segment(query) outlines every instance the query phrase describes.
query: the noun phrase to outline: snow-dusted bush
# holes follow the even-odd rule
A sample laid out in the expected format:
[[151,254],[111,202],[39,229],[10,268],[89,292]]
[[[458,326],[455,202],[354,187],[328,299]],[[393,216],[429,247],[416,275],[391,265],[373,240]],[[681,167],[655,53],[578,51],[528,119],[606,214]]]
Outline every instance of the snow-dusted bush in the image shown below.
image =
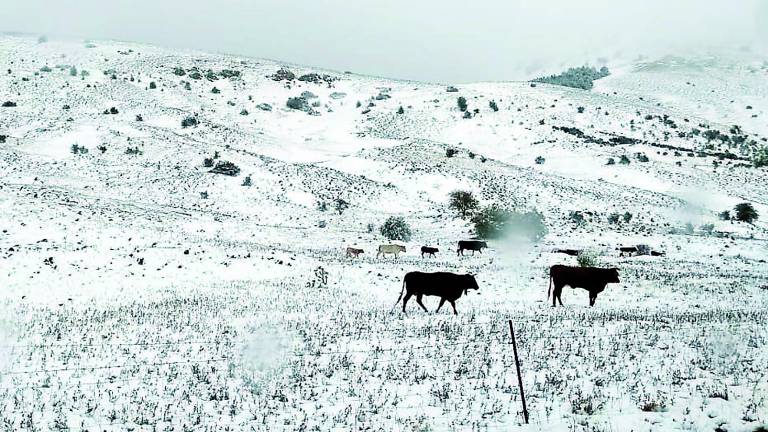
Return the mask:
[[535,160],[535,163],[538,165],[544,164],[546,159],[542,156],[537,156]]
[[450,158],[454,156],[458,153],[458,150],[450,148],[446,149],[446,157]]
[[349,208],[349,203],[343,199],[341,198],[337,198],[334,202],[334,208],[340,215],[346,210]]
[[459,110],[463,112],[467,110],[468,107],[466,98],[462,96],[461,96],[457,98],[457,105],[459,109]]
[[242,184],[242,186],[244,186],[248,187],[252,185],[252,182],[251,175],[247,175],[244,180]]
[[87,148],[83,146],[81,146],[75,143],[76,144],[72,144],[70,149],[73,154],[86,154],[89,152]]
[[489,103],[489,106],[492,111],[496,112],[500,111],[499,110],[497,103],[493,100],[492,99]]
[[199,120],[194,116],[186,116],[181,122],[182,129],[183,128],[191,127],[195,127],[199,124]]
[[212,173],[221,174],[231,176],[236,176],[240,173],[240,168],[233,163],[228,161],[222,161],[217,162],[215,166],[209,171]]
[[599,252],[592,250],[585,250],[578,253],[577,258],[577,263],[582,267],[595,267],[599,266]]
[[390,240],[410,241],[411,235],[412,235],[410,227],[403,217],[391,216],[382,225],[379,230],[381,235]]
[[768,146],[761,146],[755,153],[753,157],[753,163],[756,168],[768,166]]

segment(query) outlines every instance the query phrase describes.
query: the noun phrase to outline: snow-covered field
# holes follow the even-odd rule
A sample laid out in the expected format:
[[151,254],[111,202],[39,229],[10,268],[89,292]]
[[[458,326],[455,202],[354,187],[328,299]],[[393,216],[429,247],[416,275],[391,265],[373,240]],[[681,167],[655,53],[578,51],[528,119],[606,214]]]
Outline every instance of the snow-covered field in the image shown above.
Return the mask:
[[[755,145],[765,145],[766,63],[743,54],[727,59],[645,61],[598,82],[593,92],[519,82],[461,85],[452,93],[442,85],[386,80],[249,58],[170,50],[130,43],[54,41],[39,44],[32,38],[2,35],[0,42],[0,101],[17,103],[0,111],[0,353],[0,429],[118,431],[358,430],[753,431],[768,421],[768,224],[768,170],[748,166]],[[484,254],[456,257],[455,241],[472,237],[472,227],[447,207],[449,191],[473,190],[483,203],[543,212],[549,234],[535,246],[493,240]],[[598,250],[602,265],[619,268],[622,283],[610,285],[590,309],[585,290],[565,291],[565,308],[551,308],[546,300],[547,270],[552,264],[575,264],[575,258],[550,251],[562,247]],[[400,293],[403,275],[410,270],[475,272],[481,289],[457,300],[458,312],[423,313],[413,301],[406,316],[392,306]],[[414,235],[400,259],[375,259],[379,225],[390,215],[404,216]],[[751,202],[762,216],[754,225],[720,220],[717,214],[741,202]],[[530,421],[524,425],[508,321],[514,322]],[[667,253],[661,257],[618,257],[615,247],[642,243]],[[231,161],[241,169],[237,177],[210,173],[203,159]],[[283,66],[298,76],[318,72],[318,82],[272,79]],[[742,143],[708,140],[692,129],[747,137]],[[286,100],[307,91],[308,113],[286,107]],[[456,106],[459,95],[480,112],[466,120]],[[436,259],[419,258],[422,244],[441,248]],[[359,260],[343,256],[348,244],[365,249]],[[631,220],[610,224],[609,214],[631,212]],[[332,208],[337,198],[351,204],[341,215]],[[183,129],[181,121],[195,115],[200,124]],[[578,225],[568,215],[583,211],[587,222]],[[73,143],[88,150],[73,154]],[[712,223],[712,234],[697,227]]]

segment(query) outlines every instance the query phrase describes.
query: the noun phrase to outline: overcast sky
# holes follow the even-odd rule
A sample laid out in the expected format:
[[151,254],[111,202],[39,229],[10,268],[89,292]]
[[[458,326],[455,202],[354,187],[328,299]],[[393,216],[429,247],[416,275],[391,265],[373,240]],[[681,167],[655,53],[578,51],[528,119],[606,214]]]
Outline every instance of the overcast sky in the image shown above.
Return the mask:
[[715,46],[764,48],[768,43],[768,0],[395,0],[370,1],[355,0],[0,0],[0,30],[66,37],[125,40],[267,58],[308,65],[389,77],[445,82],[524,79],[540,73],[605,58],[610,61],[629,60],[643,54],[652,56],[673,51],[683,52]]

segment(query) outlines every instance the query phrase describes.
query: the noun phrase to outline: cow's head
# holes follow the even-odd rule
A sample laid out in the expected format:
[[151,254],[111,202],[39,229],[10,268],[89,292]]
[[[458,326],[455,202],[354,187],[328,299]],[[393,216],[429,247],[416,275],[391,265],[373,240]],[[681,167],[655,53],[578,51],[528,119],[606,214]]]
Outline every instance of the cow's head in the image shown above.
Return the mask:
[[479,290],[479,287],[476,280],[474,275],[472,274],[465,274],[464,277],[465,286],[464,290],[464,294],[467,295],[467,293],[468,289],[472,289]]
[[618,270],[617,268],[609,268],[611,269],[607,269],[607,283],[618,283],[620,282]]
[[398,246],[399,250],[402,252],[406,252],[406,250],[405,246],[399,245]]
[[480,242],[481,247],[484,248],[488,248],[488,246],[486,242],[485,241],[481,241],[483,242]]

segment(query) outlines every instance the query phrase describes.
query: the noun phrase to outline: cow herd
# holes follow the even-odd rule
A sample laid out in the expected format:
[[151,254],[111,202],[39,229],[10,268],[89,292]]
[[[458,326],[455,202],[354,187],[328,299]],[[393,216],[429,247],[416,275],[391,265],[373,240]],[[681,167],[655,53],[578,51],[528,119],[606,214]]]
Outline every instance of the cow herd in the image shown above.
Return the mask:
[[[487,243],[483,241],[473,240],[463,240],[458,242],[457,255],[463,256],[465,250],[470,250],[474,256],[475,251],[482,253],[483,249],[488,247]],[[384,245],[379,245],[377,251],[376,258],[385,257],[389,254],[398,259],[400,253],[406,253],[405,246],[394,244],[386,244]],[[439,248],[428,246],[421,246],[421,257],[436,257],[435,254],[439,252]],[[360,254],[365,254],[364,250],[348,246],[345,251],[346,258],[358,258]]]
[[[402,301],[402,310],[404,314],[408,300],[415,295],[417,304],[426,312],[428,311],[422,301],[423,296],[438,296],[442,299],[436,311],[437,313],[447,300],[451,304],[454,314],[458,314],[454,302],[470,289],[480,290],[473,274],[458,274],[446,272],[428,273],[415,271],[405,274],[400,295],[395,305]],[[549,268],[549,286],[546,297],[552,296],[552,306],[556,307],[558,302],[563,307],[561,296],[564,286],[586,289],[589,294],[589,306],[594,306],[598,294],[604,291],[608,283],[620,283],[618,268],[577,267],[561,265],[555,265]],[[487,242],[476,240],[463,240],[458,242],[457,255],[463,256],[465,250],[479,252],[488,247]],[[399,254],[407,252],[405,246],[394,244],[386,244],[378,246],[376,258],[385,257],[389,254],[398,259]],[[421,257],[433,256],[440,251],[435,247],[421,246]],[[356,258],[364,252],[361,248],[346,247],[346,257]],[[551,252],[576,256],[582,251],[571,249],[556,249]],[[618,248],[623,253],[628,252]],[[636,248],[633,252],[638,253]]]

